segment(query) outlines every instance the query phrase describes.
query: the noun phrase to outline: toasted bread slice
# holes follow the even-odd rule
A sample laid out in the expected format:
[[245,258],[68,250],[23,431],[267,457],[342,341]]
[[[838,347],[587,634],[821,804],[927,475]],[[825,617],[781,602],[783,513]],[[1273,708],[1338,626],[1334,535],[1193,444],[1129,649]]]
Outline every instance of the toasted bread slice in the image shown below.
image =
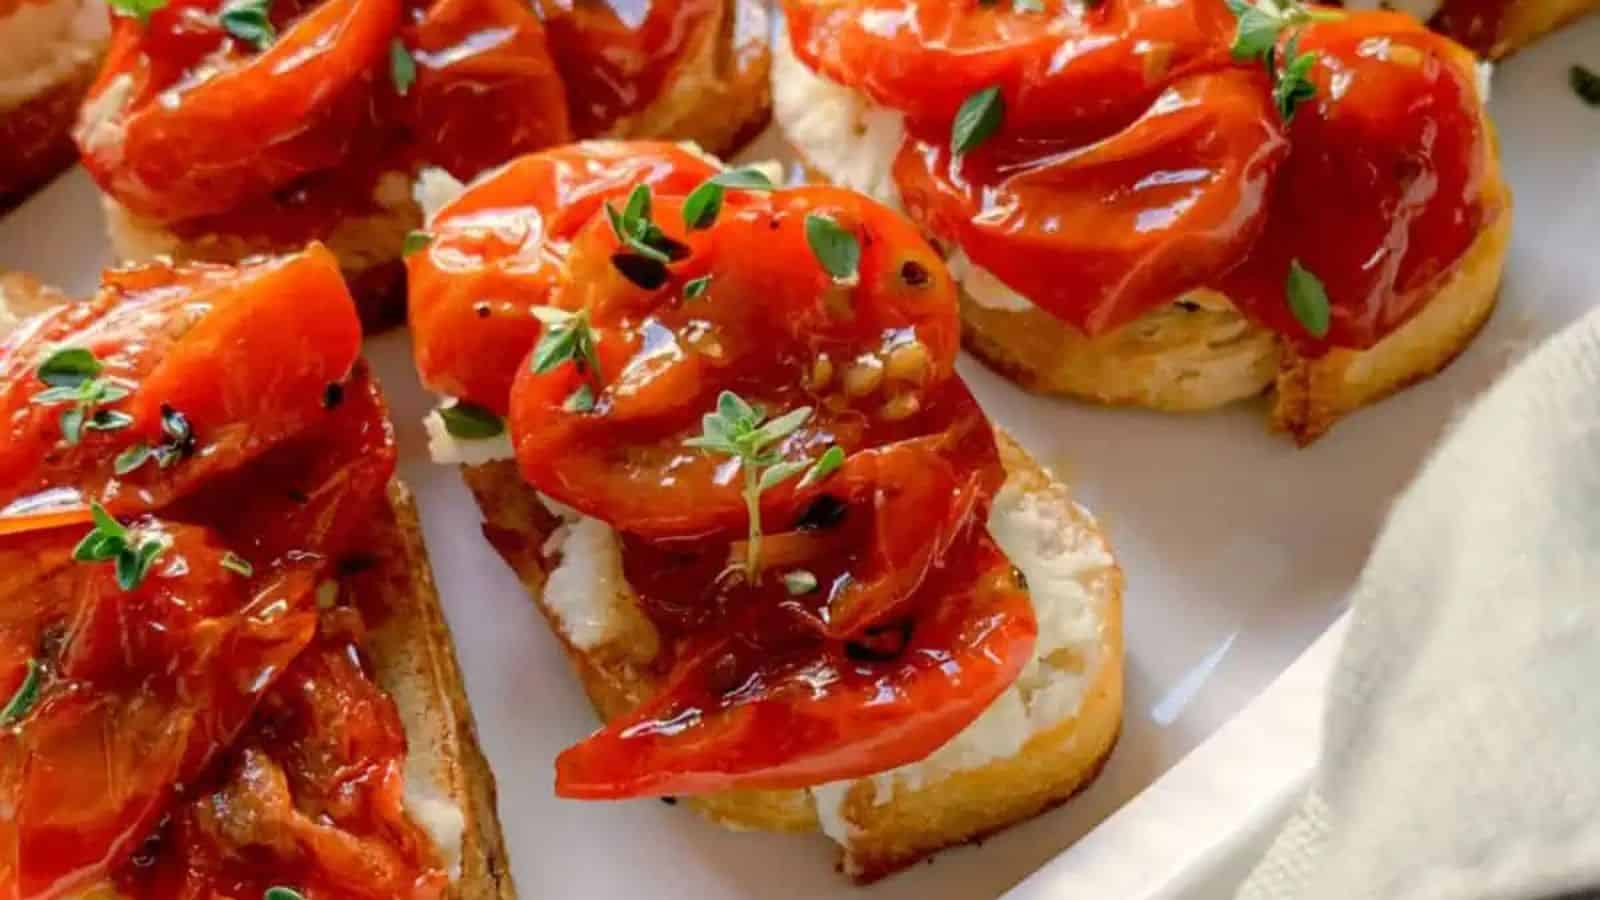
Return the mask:
[[1429,21],[1430,26],[1454,38],[1489,59],[1502,58],[1532,43],[1539,38],[1600,7],[1600,0],[1498,0],[1488,7],[1480,0],[1445,0]]
[[[103,199],[113,253],[118,259],[143,260],[162,254],[180,260],[232,262],[251,256],[295,252],[312,239],[320,240],[337,255],[369,333],[402,323],[405,315],[405,276],[401,258],[406,234],[422,226],[422,212],[412,198],[412,172],[385,172],[375,183],[371,211],[339,221],[328,234],[308,234],[290,241],[264,233],[232,232],[188,233],[133,214],[108,196]],[[604,137],[689,140],[717,155],[731,154],[764,128],[770,115],[769,13],[760,0],[735,0],[717,27],[697,30],[683,62],[656,99],[644,109],[616,123]]]
[[717,28],[700,29],[687,49],[681,66],[658,97],[642,110],[619,121],[601,137],[617,139],[661,139],[693,142],[717,157],[729,157],[764,129],[771,116],[771,84],[770,11],[760,0],[732,0]]
[[[786,791],[729,791],[681,799],[709,818],[732,828],[797,832],[821,830],[842,846],[841,869],[860,882],[874,881],[940,849],[975,840],[1064,801],[1093,780],[1120,732],[1122,702],[1121,574],[1094,519],[1071,499],[1070,492],[1001,433],[1001,455],[1010,477],[994,503],[990,530],[1030,583],[1041,628],[1036,655],[1016,683],[972,725],[924,761],[866,778]],[[465,467],[466,478],[486,517],[484,532],[525,584],[561,640],[592,703],[603,720],[622,714],[656,691],[661,673],[653,667],[661,642],[623,577],[615,536],[604,523],[549,508],[508,461]]]
[[69,167],[77,158],[70,134],[79,106],[96,73],[107,35],[105,6],[97,0],[32,0],[0,16],[0,209],[21,200],[30,191]]
[[[1444,279],[1418,315],[1367,351],[1337,349],[1317,358],[1303,357],[1276,334],[1249,321],[1222,293],[1196,290],[1112,332],[1092,338],[1022,298],[957,252],[950,267],[962,285],[963,343],[972,354],[1027,389],[1106,404],[1140,406],[1178,413],[1211,409],[1276,389],[1269,422],[1304,446],[1323,434],[1343,415],[1440,371],[1468,345],[1493,309],[1508,248],[1512,203],[1496,152],[1492,151],[1484,180],[1486,205],[1494,214],[1448,278]],[[895,187],[887,174],[905,132],[902,115],[873,105],[864,95],[815,74],[796,58],[785,35],[779,35],[774,47],[775,116],[812,176],[869,193],[886,203],[897,203]]]
[[[395,480],[390,484],[387,503],[373,513],[360,543],[371,555],[340,575],[341,595],[368,614],[364,648],[375,680],[394,700],[407,736],[405,803],[408,813],[433,841],[452,879],[451,900],[515,900],[516,892],[509,869],[497,811],[494,779],[480,748],[450,634],[433,581],[415,505],[406,486]],[[25,275],[0,274],[0,339],[22,318],[68,298]],[[101,885],[81,892],[82,900],[115,900],[117,891]]]

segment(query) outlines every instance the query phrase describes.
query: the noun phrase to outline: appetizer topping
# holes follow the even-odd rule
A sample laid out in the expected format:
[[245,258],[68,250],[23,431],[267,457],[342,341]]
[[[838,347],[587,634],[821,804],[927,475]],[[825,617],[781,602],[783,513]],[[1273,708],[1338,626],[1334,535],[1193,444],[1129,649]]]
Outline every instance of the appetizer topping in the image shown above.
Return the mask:
[[[300,256],[233,269],[161,263],[110,272],[97,297],[46,311],[0,342],[0,400],[8,424],[0,455],[5,505],[0,520],[0,688],[0,804],[7,812],[0,864],[18,897],[71,896],[102,882],[134,900],[191,896],[267,896],[288,877],[308,896],[332,896],[357,883],[381,897],[441,897],[448,879],[429,841],[401,810],[406,741],[392,702],[361,667],[362,613],[349,605],[319,609],[316,586],[336,575],[336,561],[360,544],[394,467],[395,451],[380,395],[357,359],[359,334],[353,305],[327,252],[315,247]],[[53,419],[30,401],[41,378],[55,389],[107,377],[126,383],[127,427],[63,449],[54,442]],[[324,409],[323,388],[345,384],[345,402]],[[308,298],[320,302],[318,317],[302,314]]]
[[[185,235],[245,232],[301,243],[311,235],[327,241],[344,218],[391,211],[379,188],[386,173],[415,173],[425,165],[440,166],[463,180],[527,151],[628,128],[674,78],[700,78],[706,47],[729,41],[736,0],[650,0],[623,17],[604,4],[558,0],[537,4],[480,0],[113,0],[119,14],[103,70],[90,93],[90,105],[106,113],[84,123],[78,137],[86,165],[102,187],[130,212]],[[741,59],[728,65],[739,73],[754,66]]]
[[412,230],[405,236],[402,252],[403,256],[409,256],[426,248],[431,241],[431,237],[426,231]]
[[[326,385],[344,380],[357,360],[361,330],[333,256],[318,246],[298,256],[249,264],[237,269],[215,266],[151,266],[108,272],[104,291],[90,300],[55,308],[11,343],[0,344],[0,409],[6,437],[0,441],[0,533],[90,520],[90,503],[99,502],[115,516],[132,517],[160,508],[222,472],[233,470],[329,416],[322,402]],[[316,305],[318,316],[305,316],[306,303]],[[214,363],[224,353],[227,365]]]
[[1330,318],[1328,299],[1322,282],[1296,259],[1290,261],[1290,270],[1285,290],[1293,314],[1308,333],[1315,337],[1324,337],[1328,331]]
[[22,680],[4,707],[0,707],[0,727],[10,727],[25,717],[36,703],[42,678],[42,667],[36,658],[28,658],[25,663],[25,669]]
[[[432,385],[493,384],[480,372],[512,349],[468,312],[469,298],[515,297],[543,333],[524,335],[508,398],[466,394],[486,406],[504,405],[520,471],[540,493],[618,531],[624,575],[662,638],[659,694],[559,757],[556,789],[565,796],[603,798],[801,786],[873,773],[923,757],[973,720],[1018,675],[1038,631],[1028,597],[985,529],[989,500],[1004,478],[991,427],[953,370],[959,337],[954,285],[935,252],[908,221],[856,193],[820,187],[777,190],[732,172],[718,181],[699,159],[662,145],[582,145],[525,158],[469,189],[430,223],[437,237],[429,252],[411,257],[413,324],[425,379]],[[665,280],[651,288],[618,274],[612,259],[638,242],[683,249],[657,261]],[[587,221],[573,221],[574,198],[586,206]],[[562,194],[547,188],[551,171],[560,172]],[[621,152],[628,153],[631,181],[621,176]]]
[[284,886],[275,886],[267,889],[263,896],[263,900],[305,900],[304,895],[292,888]]
[[[1251,318],[1293,340],[1303,353],[1370,346],[1404,323],[1451,273],[1485,225],[1501,213],[1499,198],[1484,189],[1492,152],[1469,53],[1401,14],[1325,9],[1291,0],[1113,0],[1087,9],[1069,0],[1047,0],[1031,12],[1003,3],[954,6],[909,0],[784,0],[794,52],[809,67],[904,115],[906,135],[893,164],[893,180],[910,216],[1013,291],[1092,336],[1112,331],[1195,290],[1217,290]],[[1289,296],[1292,260],[1321,279],[1327,324],[1299,316],[1308,292]]]
[[448,433],[453,437],[465,439],[484,439],[494,437],[504,433],[504,425],[500,417],[481,407],[469,403],[457,402],[438,411]]
[[92,503],[91,510],[94,526],[82,539],[73,552],[73,559],[82,562],[97,562],[114,561],[117,585],[125,591],[131,591],[142,583],[157,558],[171,546],[171,538],[156,528],[126,528],[109,515],[99,503]]
[[724,193],[727,188],[761,191],[772,190],[775,186],[761,170],[751,167],[721,171],[709,178],[688,195],[683,206],[683,216],[685,227],[691,230],[709,228],[715,221],[721,209]]

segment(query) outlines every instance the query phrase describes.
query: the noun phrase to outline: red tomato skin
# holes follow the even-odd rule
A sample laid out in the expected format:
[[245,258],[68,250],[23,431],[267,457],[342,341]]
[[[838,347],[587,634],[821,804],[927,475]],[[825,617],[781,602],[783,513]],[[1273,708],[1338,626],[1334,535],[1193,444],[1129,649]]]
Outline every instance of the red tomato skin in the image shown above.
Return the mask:
[[509,410],[512,381],[541,332],[531,308],[556,304],[554,292],[571,240],[607,200],[618,206],[635,183],[645,183],[664,193],[684,195],[717,170],[676,144],[639,142],[627,144],[580,144],[520,157],[466,190],[431,219],[429,246],[407,258],[410,320],[416,365],[426,387],[504,414]]
[[[359,353],[360,327],[354,304],[331,253],[315,245],[302,254],[241,267],[156,263],[108,273],[105,287],[91,300],[60,306],[25,326],[0,346],[0,410],[9,438],[0,447],[0,533],[61,523],[51,515],[86,521],[88,501],[97,500],[121,515],[153,510],[217,473],[232,469],[325,417],[324,393],[348,377]],[[130,397],[108,406],[132,416],[132,425],[116,431],[86,431],[77,447],[65,445],[59,418],[71,404],[44,404],[34,399],[47,387],[34,373],[49,354],[63,345],[89,349],[104,365],[104,373],[133,389]],[[198,442],[188,464],[165,470],[151,463],[121,478],[111,468],[116,455],[136,443],[159,444],[163,406],[179,411],[187,420]]]

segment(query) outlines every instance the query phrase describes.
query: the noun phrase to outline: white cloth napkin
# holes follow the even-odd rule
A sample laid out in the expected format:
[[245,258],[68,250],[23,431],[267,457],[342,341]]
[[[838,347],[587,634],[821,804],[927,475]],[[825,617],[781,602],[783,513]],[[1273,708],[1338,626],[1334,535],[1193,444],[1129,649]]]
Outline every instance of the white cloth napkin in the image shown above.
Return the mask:
[[1240,900],[1316,900],[1500,898],[1532,900],[1600,886],[1600,314],[1598,309],[1526,358],[1465,415],[1394,508],[1353,595],[1352,625],[1330,684],[1322,758],[1307,797],[1239,893]]

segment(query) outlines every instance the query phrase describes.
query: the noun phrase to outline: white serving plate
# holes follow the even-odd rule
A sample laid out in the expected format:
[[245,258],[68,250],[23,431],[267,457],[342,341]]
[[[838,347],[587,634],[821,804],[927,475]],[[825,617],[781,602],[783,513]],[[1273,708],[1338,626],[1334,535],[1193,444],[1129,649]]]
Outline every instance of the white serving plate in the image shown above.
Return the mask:
[[[1580,105],[1566,86],[1566,66],[1581,60],[1600,69],[1600,20],[1588,21],[1515,58],[1495,74],[1493,106],[1517,203],[1517,228],[1501,307],[1480,339],[1444,375],[1348,420],[1307,451],[1264,432],[1262,410],[1252,403],[1215,414],[1182,416],[1098,409],[1026,395],[969,359],[961,367],[988,410],[1044,462],[1073,483],[1105,525],[1126,571],[1127,709],[1121,742],[1100,779],[1076,801],[974,847],[953,851],[866,890],[851,890],[832,869],[833,849],[825,838],[729,833],[658,802],[584,803],[557,800],[551,793],[552,759],[596,724],[559,649],[508,570],[479,535],[477,511],[454,470],[430,465],[419,419],[430,404],[414,377],[403,332],[371,339],[367,347],[388,392],[399,434],[402,473],[417,493],[438,582],[460,654],[482,741],[499,781],[502,819],[520,893],[527,898],[695,898],[852,896],[928,900],[996,896],[1062,854],[1016,895],[1028,898],[1159,896],[1181,872],[1198,885],[1233,829],[1256,827],[1306,770],[1304,725],[1316,715],[1309,697],[1333,653],[1327,648],[1300,669],[1293,702],[1214,743],[1074,851],[1062,852],[1166,773],[1256,697],[1335,620],[1389,503],[1460,405],[1480,391],[1517,354],[1586,310],[1600,276],[1600,111]],[[89,292],[108,256],[94,186],[77,170],[0,221],[0,268],[28,270],[77,293]],[[769,134],[749,156],[769,156],[781,145]],[[1180,819],[1199,799],[1213,806],[1209,815]]]

